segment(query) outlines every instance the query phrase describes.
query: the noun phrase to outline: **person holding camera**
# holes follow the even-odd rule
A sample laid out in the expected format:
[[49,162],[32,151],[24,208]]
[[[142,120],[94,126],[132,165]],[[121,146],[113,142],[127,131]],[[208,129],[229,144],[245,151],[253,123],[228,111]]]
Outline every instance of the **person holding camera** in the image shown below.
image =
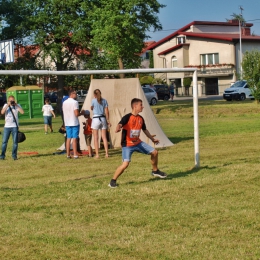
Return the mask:
[[[24,111],[20,105],[15,102],[15,98],[12,95],[8,97],[8,101],[3,107],[0,114],[5,115],[5,122],[2,141],[2,151],[0,157],[0,159],[4,160],[7,146],[10,135],[12,133],[13,144],[12,151],[12,158],[17,161],[18,140],[18,127],[16,126],[19,125],[18,116],[18,112],[24,115]],[[16,118],[16,123],[15,121]],[[17,125],[16,124],[17,121]]]

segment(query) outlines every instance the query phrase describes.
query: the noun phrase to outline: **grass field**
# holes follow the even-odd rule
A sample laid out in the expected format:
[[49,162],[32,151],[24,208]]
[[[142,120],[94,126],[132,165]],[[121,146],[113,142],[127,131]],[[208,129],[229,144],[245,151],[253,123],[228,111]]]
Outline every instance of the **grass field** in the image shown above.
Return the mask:
[[[199,101],[200,151],[200,169],[194,169],[193,111],[192,100],[172,102],[160,102],[152,108],[164,132],[175,145],[169,148],[159,150],[159,165],[161,170],[168,173],[168,178],[163,180],[154,178],[150,175],[151,169],[148,156],[134,154],[131,165],[118,180],[119,187],[115,189],[108,188],[108,184],[116,168],[121,162],[121,150],[112,150],[110,158],[96,160],[92,158],[84,157],[77,160],[67,160],[65,155],[52,155],[65,139],[57,131],[62,122],[59,117],[53,120],[55,133],[44,135],[42,119],[21,120],[20,129],[26,133],[27,140],[19,145],[19,160],[15,161],[11,159],[11,139],[9,143],[6,160],[0,162],[0,259],[71,259],[75,260],[86,259],[150,259],[154,260],[179,259],[260,259],[260,144],[260,106],[253,102]],[[24,154],[27,152],[36,152],[39,154]]]

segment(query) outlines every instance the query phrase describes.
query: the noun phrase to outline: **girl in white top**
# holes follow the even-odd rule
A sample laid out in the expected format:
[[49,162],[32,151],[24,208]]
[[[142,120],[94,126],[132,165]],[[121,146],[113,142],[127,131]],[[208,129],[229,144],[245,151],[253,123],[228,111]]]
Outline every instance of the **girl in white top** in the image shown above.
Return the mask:
[[107,130],[108,126],[111,127],[111,125],[109,121],[109,115],[108,104],[106,100],[101,97],[101,92],[99,89],[95,89],[97,90],[94,90],[94,99],[92,99],[91,110],[93,110],[92,124],[91,127],[93,131],[92,133],[93,133],[94,144],[96,156],[95,158],[99,158],[99,139],[98,132],[100,128],[101,130],[101,134],[104,145],[106,155],[104,156],[108,157],[108,149]]
[[49,127],[51,132],[53,132],[52,123],[52,115],[55,119],[55,115],[53,107],[50,105],[50,101],[49,98],[46,98],[45,100],[45,104],[42,108],[43,116],[44,120],[45,134],[49,133],[48,132],[48,125]]

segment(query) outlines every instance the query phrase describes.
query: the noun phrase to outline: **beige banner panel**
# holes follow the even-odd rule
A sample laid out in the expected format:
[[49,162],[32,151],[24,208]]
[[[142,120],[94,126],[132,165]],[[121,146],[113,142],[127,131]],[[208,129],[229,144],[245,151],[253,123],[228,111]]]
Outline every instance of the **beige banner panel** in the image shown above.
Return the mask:
[[[141,86],[138,78],[131,78],[127,79],[92,79],[90,87],[87,95],[84,102],[82,109],[90,111],[92,119],[93,114],[90,108],[91,106],[91,102],[94,97],[93,93],[95,89],[100,89],[103,98],[107,100],[109,110],[111,127],[110,131],[111,141],[113,148],[121,148],[121,132],[115,133],[116,126],[124,115],[131,112],[131,100],[134,98],[138,98],[142,99],[144,108],[142,113],[139,114],[144,118],[147,128],[152,135],[156,135],[156,138],[160,140],[160,143],[155,147],[166,147],[174,145],[167,137],[164,133],[155,117],[145,96]],[[79,116],[80,124],[80,144],[81,150],[87,150],[87,149],[83,132],[83,124],[82,124],[85,120],[83,116]],[[140,135],[141,140],[153,146],[153,143],[147,138],[142,131],[141,136]]]

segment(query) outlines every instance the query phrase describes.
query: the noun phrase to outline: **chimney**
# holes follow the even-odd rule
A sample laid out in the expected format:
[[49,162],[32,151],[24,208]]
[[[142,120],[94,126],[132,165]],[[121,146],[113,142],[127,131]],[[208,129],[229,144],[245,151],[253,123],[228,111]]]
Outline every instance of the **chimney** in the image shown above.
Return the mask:
[[237,24],[239,24],[239,20],[235,19],[230,19],[232,20],[228,20],[228,23],[235,24],[239,25]]
[[251,31],[250,28],[246,27],[242,27],[241,30],[242,35],[245,36],[250,36],[251,35]]

